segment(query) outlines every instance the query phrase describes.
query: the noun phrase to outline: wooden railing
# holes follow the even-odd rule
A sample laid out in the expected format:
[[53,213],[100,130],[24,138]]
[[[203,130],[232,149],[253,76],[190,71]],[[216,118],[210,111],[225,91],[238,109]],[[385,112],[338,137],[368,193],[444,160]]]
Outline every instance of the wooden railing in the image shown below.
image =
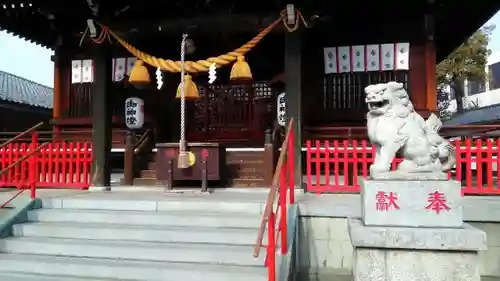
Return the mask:
[[[277,238],[280,237],[280,253],[283,255],[287,253],[287,210],[288,204],[294,204],[294,146],[293,119],[288,123],[287,131],[285,138],[281,146],[281,151],[276,166],[264,211],[257,237],[256,243],[254,249],[253,256],[258,257],[262,247],[266,247],[266,260],[265,264],[268,270],[268,281],[276,281],[276,262]],[[263,245],[263,238],[267,227],[267,245]],[[274,204],[278,192],[278,203],[274,211]],[[276,221],[279,214],[279,224],[277,227]]]

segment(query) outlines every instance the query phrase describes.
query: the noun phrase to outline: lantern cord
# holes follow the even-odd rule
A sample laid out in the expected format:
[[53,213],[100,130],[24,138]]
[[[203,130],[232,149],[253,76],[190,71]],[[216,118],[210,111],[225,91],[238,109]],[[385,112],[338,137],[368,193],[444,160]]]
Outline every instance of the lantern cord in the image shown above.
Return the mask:
[[[185,61],[184,64],[185,72],[194,74],[208,72],[211,65],[215,63],[216,67],[224,66],[236,61],[238,57],[243,56],[252,49],[272,30],[273,30],[281,21],[288,32],[294,32],[299,28],[301,21],[307,28],[307,24],[299,10],[296,10],[296,20],[294,26],[289,26],[287,23],[286,9],[280,13],[280,17],[260,32],[253,38],[240,47],[228,53],[215,57],[211,57],[204,60],[192,61]],[[181,61],[175,61],[167,59],[158,58],[143,52],[124,40],[105,25],[98,23],[104,33],[113,38],[133,55],[138,59],[156,68],[159,68],[164,71],[176,73],[181,72]],[[98,39],[94,40],[97,43],[103,43],[107,37],[106,35],[103,40],[100,35]]]

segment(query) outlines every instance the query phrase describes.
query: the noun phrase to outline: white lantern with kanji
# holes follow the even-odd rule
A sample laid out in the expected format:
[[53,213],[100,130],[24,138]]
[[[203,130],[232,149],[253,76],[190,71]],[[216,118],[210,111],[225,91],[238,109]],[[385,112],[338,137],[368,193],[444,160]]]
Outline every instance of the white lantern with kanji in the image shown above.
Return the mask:
[[143,99],[136,97],[132,97],[125,100],[125,122],[126,126],[130,129],[139,129],[143,127],[144,121],[144,103]]
[[285,126],[286,124],[286,96],[285,92],[283,92],[277,96],[277,120],[279,125],[281,126]]

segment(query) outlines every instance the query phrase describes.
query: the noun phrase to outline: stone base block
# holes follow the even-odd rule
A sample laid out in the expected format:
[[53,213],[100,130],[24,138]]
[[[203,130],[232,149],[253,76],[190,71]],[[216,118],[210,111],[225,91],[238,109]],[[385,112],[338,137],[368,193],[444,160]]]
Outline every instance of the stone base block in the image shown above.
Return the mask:
[[404,227],[393,227],[367,226],[359,219],[348,219],[348,230],[351,242],[354,247],[375,248],[405,249],[412,250],[460,251],[473,251],[486,250],[486,232],[464,223],[462,228],[426,228]]
[[353,266],[354,281],[400,281],[404,280],[421,281],[480,281],[478,251],[486,249],[486,233],[467,224],[462,228],[423,228],[401,227],[383,227],[365,226],[360,219],[350,219],[348,223],[351,240],[354,247]]
[[461,227],[463,223],[462,217],[461,194],[461,186],[459,182],[445,180],[408,180],[404,181],[400,180],[374,180],[360,179],[362,206],[362,218],[365,225],[380,226],[425,227]]
[[479,260],[477,252],[445,252],[407,251],[383,249],[355,248],[354,253],[354,257],[353,271],[354,281],[404,281],[408,280],[415,281],[480,281],[481,279],[479,272]]

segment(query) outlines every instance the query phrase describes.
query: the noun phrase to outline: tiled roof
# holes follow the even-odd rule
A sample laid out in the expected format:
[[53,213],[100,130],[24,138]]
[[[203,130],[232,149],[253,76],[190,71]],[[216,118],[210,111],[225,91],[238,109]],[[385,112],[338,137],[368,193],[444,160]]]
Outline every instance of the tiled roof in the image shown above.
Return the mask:
[[6,72],[0,71],[0,99],[4,100],[38,107],[51,108],[53,107],[53,89],[30,80]]
[[489,106],[480,108],[467,111],[464,112],[455,116],[451,119],[444,122],[444,125],[461,125],[482,123],[486,123],[496,121],[500,121],[500,104],[497,104]]

